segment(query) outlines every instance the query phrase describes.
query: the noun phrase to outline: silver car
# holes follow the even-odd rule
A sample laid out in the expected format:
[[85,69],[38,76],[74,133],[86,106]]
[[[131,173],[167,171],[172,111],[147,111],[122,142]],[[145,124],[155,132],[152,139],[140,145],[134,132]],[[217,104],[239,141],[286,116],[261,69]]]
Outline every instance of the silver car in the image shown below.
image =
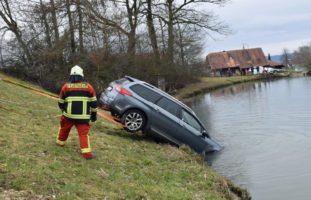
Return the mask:
[[99,102],[103,108],[110,111],[112,116],[119,118],[121,123],[125,125],[125,129],[130,132],[134,132],[142,130],[145,133],[153,137],[179,146],[183,144],[187,145],[198,153],[204,155],[208,152],[220,151],[223,148],[218,143],[211,139],[205,128],[196,115],[189,107],[163,91],[152,85],[134,78],[125,75],[125,77],[112,82],[105,91],[101,94]]

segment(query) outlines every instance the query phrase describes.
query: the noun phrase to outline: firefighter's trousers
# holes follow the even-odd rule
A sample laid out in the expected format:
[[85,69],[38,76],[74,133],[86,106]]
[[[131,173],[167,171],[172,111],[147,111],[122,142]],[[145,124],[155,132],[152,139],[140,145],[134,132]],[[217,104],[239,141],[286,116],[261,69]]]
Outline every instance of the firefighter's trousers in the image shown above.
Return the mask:
[[92,153],[89,138],[89,133],[90,127],[89,123],[76,123],[67,119],[63,116],[62,116],[60,120],[60,127],[56,143],[61,146],[64,146],[69,135],[69,133],[72,127],[75,126],[77,130],[79,135],[80,145],[81,151],[84,158],[89,158],[93,156]]

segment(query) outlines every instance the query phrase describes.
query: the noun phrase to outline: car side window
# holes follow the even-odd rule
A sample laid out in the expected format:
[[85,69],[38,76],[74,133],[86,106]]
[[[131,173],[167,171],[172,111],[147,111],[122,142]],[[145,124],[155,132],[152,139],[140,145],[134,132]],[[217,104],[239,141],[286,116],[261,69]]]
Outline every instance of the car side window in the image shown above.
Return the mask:
[[199,131],[202,131],[202,128],[200,124],[195,117],[194,118],[191,114],[184,110],[182,110],[182,120],[186,123],[194,128]]
[[173,115],[179,118],[180,118],[180,106],[176,103],[169,99],[165,97],[162,97],[157,103],[157,105]]
[[132,90],[138,95],[148,101],[155,103],[161,96],[161,95],[154,91],[141,85],[136,84],[136,85],[131,86],[130,89]]

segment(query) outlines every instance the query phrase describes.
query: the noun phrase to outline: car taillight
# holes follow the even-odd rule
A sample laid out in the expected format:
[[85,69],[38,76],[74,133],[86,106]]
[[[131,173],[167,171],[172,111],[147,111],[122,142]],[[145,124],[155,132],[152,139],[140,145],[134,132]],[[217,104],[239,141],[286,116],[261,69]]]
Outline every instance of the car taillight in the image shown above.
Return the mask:
[[124,95],[132,96],[132,93],[127,90],[120,85],[117,85],[116,88],[115,88],[118,93]]

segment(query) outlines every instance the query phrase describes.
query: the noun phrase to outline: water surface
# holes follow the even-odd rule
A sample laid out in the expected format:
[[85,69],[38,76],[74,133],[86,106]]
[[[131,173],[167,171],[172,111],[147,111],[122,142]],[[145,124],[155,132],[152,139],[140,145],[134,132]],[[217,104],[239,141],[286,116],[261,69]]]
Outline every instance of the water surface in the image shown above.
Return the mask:
[[306,78],[284,79],[274,81],[254,82],[241,84],[222,89],[197,97],[191,104],[192,108],[206,125],[209,132],[220,143],[225,146],[224,150],[211,159],[211,163],[214,169],[250,191],[254,200],[311,200],[311,77]]

